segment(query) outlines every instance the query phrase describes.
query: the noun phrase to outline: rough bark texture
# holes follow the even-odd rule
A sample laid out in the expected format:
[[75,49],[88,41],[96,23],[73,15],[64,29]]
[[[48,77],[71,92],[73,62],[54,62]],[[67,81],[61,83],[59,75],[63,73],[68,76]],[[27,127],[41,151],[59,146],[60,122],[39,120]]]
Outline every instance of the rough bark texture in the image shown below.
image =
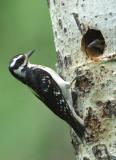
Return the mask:
[[64,79],[68,81],[72,81],[74,77],[78,77],[72,86],[72,92],[73,104],[77,114],[83,119],[86,129],[85,133],[84,142],[82,143],[79,142],[77,137],[73,131],[71,131],[72,144],[75,150],[76,160],[116,160],[116,61],[114,61],[107,59],[104,61],[98,59],[103,56],[107,56],[115,52],[116,48],[115,30],[116,24],[116,10],[115,8],[116,4],[116,0],[96,0],[48,0],[49,7],[52,23],[55,43],[58,61],[57,66],[57,70],[60,75]]

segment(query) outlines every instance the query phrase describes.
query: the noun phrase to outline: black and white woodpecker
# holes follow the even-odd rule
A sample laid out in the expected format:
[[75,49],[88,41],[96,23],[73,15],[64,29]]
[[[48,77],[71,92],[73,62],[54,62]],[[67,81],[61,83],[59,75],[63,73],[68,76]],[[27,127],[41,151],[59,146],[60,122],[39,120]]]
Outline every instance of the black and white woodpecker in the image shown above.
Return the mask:
[[68,123],[74,130],[79,137],[81,139],[84,135],[84,131],[85,129],[83,120],[76,114],[72,105],[71,91],[70,87],[70,83],[69,83],[65,81],[53,70],[47,67],[40,65],[31,64],[29,61],[29,57],[33,54],[34,50],[31,51],[25,54],[21,54],[14,57],[11,61],[9,65],[9,69],[13,76],[26,85],[30,88],[31,88],[36,97],[40,99],[49,109],[59,117]]

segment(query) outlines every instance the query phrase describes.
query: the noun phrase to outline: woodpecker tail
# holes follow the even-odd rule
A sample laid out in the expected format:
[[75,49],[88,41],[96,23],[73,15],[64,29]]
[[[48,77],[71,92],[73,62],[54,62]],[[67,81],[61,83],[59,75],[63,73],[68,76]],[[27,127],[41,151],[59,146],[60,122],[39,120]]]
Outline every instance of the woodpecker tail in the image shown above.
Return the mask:
[[73,129],[79,138],[83,141],[85,130],[84,124],[83,126],[77,119],[76,120],[74,116],[72,121],[69,122],[71,122],[70,125]]

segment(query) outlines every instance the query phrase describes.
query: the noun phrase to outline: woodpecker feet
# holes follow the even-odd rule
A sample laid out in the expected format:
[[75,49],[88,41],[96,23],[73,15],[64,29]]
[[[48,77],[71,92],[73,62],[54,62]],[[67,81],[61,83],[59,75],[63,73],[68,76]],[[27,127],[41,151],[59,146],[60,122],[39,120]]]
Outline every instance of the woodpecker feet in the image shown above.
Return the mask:
[[73,84],[77,79],[77,77],[76,77],[71,81],[70,85],[70,89],[71,88]]

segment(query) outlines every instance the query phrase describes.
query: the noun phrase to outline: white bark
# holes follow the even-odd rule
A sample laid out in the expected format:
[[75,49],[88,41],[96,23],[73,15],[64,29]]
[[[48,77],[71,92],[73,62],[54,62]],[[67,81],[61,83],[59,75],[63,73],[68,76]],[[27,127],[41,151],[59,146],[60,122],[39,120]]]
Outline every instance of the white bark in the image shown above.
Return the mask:
[[[49,0],[49,7],[52,23],[55,43],[58,60],[57,68],[59,73],[65,80],[70,81],[77,75],[77,79],[72,88],[73,104],[78,115],[83,118],[85,124],[86,130],[84,140],[85,138],[84,144],[80,144],[75,134],[71,132],[72,143],[75,150],[76,158],[80,160],[116,160],[116,61],[106,61],[105,63],[98,59],[101,56],[107,56],[115,52],[116,48],[116,28],[116,0],[75,0]],[[95,40],[98,39],[103,40],[102,49],[99,54],[97,49],[93,47],[88,48],[89,44]],[[91,32],[88,36],[86,40],[82,37],[89,31]],[[93,62],[97,60],[97,63]]]

